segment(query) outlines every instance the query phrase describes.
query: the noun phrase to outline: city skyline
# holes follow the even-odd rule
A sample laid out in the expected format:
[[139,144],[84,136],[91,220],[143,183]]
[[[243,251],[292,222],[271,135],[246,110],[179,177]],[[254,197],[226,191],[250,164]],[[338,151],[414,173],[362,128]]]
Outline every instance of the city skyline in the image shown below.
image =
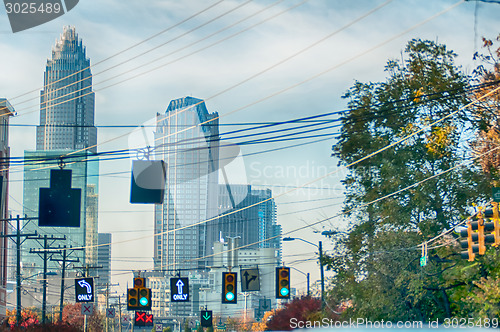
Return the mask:
[[[407,40],[414,38],[438,40],[460,54],[459,61],[469,73],[474,67],[472,53],[479,50],[482,36],[494,38],[488,28],[494,24],[498,6],[479,4],[477,31],[474,35],[474,4],[466,3],[374,51],[367,51],[395,35],[455,4],[450,1],[419,6],[417,2],[392,3],[367,19],[340,33],[331,41],[303,53],[288,65],[279,66],[257,79],[218,97],[208,98],[282,60],[348,23],[382,2],[362,2],[351,6],[335,5],[323,1],[306,4],[234,39],[190,58],[186,56],[177,63],[96,93],[96,105],[102,112],[95,115],[98,125],[136,125],[154,117],[156,112],[163,112],[170,100],[188,95],[206,99],[207,108],[223,115],[255,102],[338,64],[338,70],[254,106],[220,119],[221,125],[244,122],[281,121],[307,115],[343,109],[345,104],[340,97],[355,80],[374,81],[384,78],[383,66],[388,58],[399,58]],[[64,24],[74,24],[85,41],[92,59],[101,60],[147,38],[202,9],[199,2],[188,2],[182,5],[151,3],[140,7],[120,5],[105,1],[96,7],[83,3],[59,19],[22,34],[8,35],[0,42],[9,51],[2,55],[2,63],[13,64],[3,71],[13,80],[2,86],[7,97],[14,97],[40,85],[41,77],[33,73],[39,72],[48,49]],[[120,281],[122,293],[131,275],[122,276],[128,265],[118,260],[133,260],[137,269],[151,269],[155,264],[147,257],[154,249],[153,240],[154,224],[142,224],[140,220],[153,220],[153,208],[128,205],[130,163],[116,161],[102,164],[100,231],[114,232],[114,278]],[[293,187],[298,187],[324,174],[323,167],[332,171],[338,162],[329,157],[335,139],[326,140],[307,146],[275,153],[245,157],[249,184],[256,186],[272,185],[274,197]],[[275,198],[279,207],[277,219],[286,232],[337,212],[341,206],[320,207],[341,201],[343,189],[338,180],[341,176],[318,183],[317,188]],[[205,29],[189,32],[197,23],[167,33],[169,39],[186,32],[189,40],[170,43],[169,50],[165,51],[158,46],[167,40],[145,42],[145,49],[157,47],[163,53],[139,56],[135,61],[124,65],[124,69],[95,74],[141,53],[122,54],[104,66],[93,68],[95,86],[97,90],[117,81],[103,82],[115,73],[119,74],[198,39],[266,7],[262,2],[255,2]],[[14,156],[22,156],[24,150],[34,150],[35,129],[12,127]],[[107,142],[115,137],[128,134],[128,129],[104,128],[99,134],[99,149],[107,150],[122,149],[128,144],[123,141]],[[12,101],[20,116],[12,119],[15,124],[36,124],[38,119],[25,104],[17,105],[23,98]],[[315,248],[299,243],[283,245],[284,257],[291,256],[298,248],[311,259],[315,256]],[[14,167],[12,196],[20,203],[22,176]],[[220,11],[208,12],[195,20],[199,24],[243,2],[229,2]],[[153,10],[161,16],[139,21],[151,23],[135,29],[126,28],[133,21],[147,17]],[[296,265],[299,269],[311,271],[313,280],[318,279],[317,262]],[[324,230],[319,226],[302,235],[315,242],[324,238],[313,232]],[[275,15],[289,6],[278,5],[263,14]],[[339,221],[324,224],[324,229],[341,228],[345,225]],[[265,149],[247,146],[242,148],[247,155]],[[337,196],[338,201],[328,201],[321,188],[327,188],[331,197]],[[22,206],[12,200],[10,204],[14,213],[22,211]],[[288,167],[296,170],[294,178],[281,171]],[[32,96],[39,98],[39,89]],[[148,236],[146,241],[135,240]],[[276,143],[269,148],[280,146]]]

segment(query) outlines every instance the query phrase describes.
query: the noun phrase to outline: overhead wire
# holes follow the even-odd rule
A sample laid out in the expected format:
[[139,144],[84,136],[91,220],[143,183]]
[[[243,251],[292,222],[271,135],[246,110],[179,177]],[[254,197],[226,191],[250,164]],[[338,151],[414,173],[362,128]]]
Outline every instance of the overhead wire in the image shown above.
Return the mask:
[[[301,81],[303,82],[306,82],[312,79],[312,78],[309,79],[305,81]],[[424,24],[422,23],[415,26],[421,26],[419,25]],[[331,68],[334,68],[332,67],[327,71],[333,70]],[[317,77],[319,75],[315,75],[313,78]],[[321,75],[325,73],[326,72],[323,72],[319,74],[321,74]],[[452,6],[453,7],[459,4],[458,2],[456,5]],[[288,89],[287,87],[287,90],[291,88],[290,86]],[[269,98],[270,97],[266,97],[265,99]],[[432,16],[434,17],[437,15]],[[296,86],[295,84],[293,87]],[[426,20],[427,21],[430,19]],[[391,146],[387,147],[388,148]],[[283,91],[282,89],[281,91]],[[412,136],[411,134],[410,136]]]

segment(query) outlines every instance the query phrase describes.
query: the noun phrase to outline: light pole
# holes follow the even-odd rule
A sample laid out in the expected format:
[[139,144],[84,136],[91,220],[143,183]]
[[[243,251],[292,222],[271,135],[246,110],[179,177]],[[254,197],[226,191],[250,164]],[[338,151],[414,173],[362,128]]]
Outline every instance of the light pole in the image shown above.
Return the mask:
[[304,272],[296,268],[291,266],[291,268],[302,274],[306,276],[307,280],[307,295],[309,298],[310,294],[310,273],[308,272],[309,273],[304,273]]
[[299,238],[286,237],[281,240],[283,241],[288,241],[299,240],[314,246],[318,248],[319,250],[319,261],[320,265],[321,285],[321,307],[324,308],[324,277],[323,260],[322,245],[322,241],[319,241],[319,245],[317,245],[309,241]]

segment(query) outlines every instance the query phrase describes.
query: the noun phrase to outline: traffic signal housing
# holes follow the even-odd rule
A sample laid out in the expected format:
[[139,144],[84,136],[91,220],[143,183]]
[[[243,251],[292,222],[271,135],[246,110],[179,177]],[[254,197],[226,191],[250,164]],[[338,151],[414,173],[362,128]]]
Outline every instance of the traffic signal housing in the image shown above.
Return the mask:
[[233,272],[223,272],[222,275],[223,282],[222,297],[222,303],[227,303],[236,304],[237,302],[237,273]]
[[290,268],[284,267],[277,267],[276,270],[276,298],[279,299],[289,299],[290,297]]
[[140,288],[138,292],[139,293],[138,300],[138,310],[143,310],[147,311],[151,310],[151,289],[149,288]]
[[134,278],[134,288],[129,288],[127,291],[127,310],[138,310],[147,311],[151,310],[151,289],[145,287],[145,278],[137,277],[139,278]]
[[[460,241],[461,247],[463,249],[468,249],[466,251],[461,252],[461,258],[466,259],[471,262],[474,261],[476,254],[483,255],[486,253],[486,244],[492,244],[497,247],[500,243],[500,230],[498,214],[498,205],[494,203],[494,209],[492,210],[479,211],[476,215],[477,221],[470,218],[467,221],[467,230],[461,230],[460,234],[464,240]],[[493,218],[493,222],[488,222],[488,218]]]

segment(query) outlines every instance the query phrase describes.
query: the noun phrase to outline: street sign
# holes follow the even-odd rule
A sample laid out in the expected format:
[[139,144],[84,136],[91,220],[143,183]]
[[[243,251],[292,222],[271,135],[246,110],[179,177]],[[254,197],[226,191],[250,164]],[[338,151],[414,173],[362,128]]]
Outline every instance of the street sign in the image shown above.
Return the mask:
[[84,315],[92,315],[93,311],[93,303],[82,303],[81,308],[81,313]]
[[420,258],[420,265],[421,267],[426,266],[427,262],[427,256],[424,256]]
[[106,311],[106,317],[109,318],[114,318],[115,316],[115,308],[107,308]]
[[170,279],[170,285],[171,302],[188,302],[189,300],[189,279],[184,277],[185,278],[178,277],[174,277]]
[[259,310],[263,313],[267,311],[271,310],[271,299],[259,299]]
[[201,313],[201,327],[212,327],[212,311],[210,310],[202,310]]
[[75,279],[75,288],[76,302],[94,302],[94,285],[93,278],[78,278],[80,279]]
[[492,188],[493,200],[495,202],[500,202],[500,188]]
[[260,291],[260,285],[259,270],[260,269],[257,268],[253,269],[242,269],[241,272],[241,288],[242,292],[253,291]]
[[159,323],[155,324],[155,331],[158,332],[162,332],[163,330],[163,324]]
[[122,316],[122,323],[127,324],[125,323],[130,323],[131,319],[130,321],[130,317],[125,315],[126,316]]
[[153,326],[153,315],[151,314],[147,314],[146,312],[136,311],[135,314],[134,326]]

